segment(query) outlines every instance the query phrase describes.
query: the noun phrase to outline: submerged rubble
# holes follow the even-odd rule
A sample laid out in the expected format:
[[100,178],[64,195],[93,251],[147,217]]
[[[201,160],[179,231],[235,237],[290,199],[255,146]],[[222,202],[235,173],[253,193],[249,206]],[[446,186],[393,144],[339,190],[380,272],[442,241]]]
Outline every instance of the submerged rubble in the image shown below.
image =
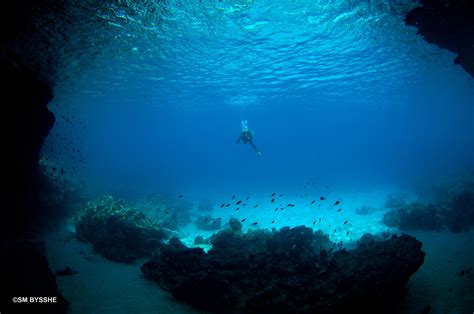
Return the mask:
[[153,222],[142,213],[129,207],[122,200],[114,200],[112,196],[104,196],[88,204],[79,214],[75,225],[76,233],[78,238],[92,243],[94,250],[110,260],[120,262],[131,263],[140,258],[150,257],[154,252],[158,250],[162,244],[162,240],[167,237],[167,232],[157,224]]
[[331,313],[361,310],[366,312],[372,310],[382,312],[389,300],[393,299],[412,274],[417,271],[424,261],[424,253],[421,249],[421,242],[410,236],[393,236],[385,241],[370,241],[353,251],[333,251],[334,245],[321,231],[315,233],[309,228],[302,226],[269,231],[260,230],[250,231],[244,234],[227,229],[216,234],[211,238],[212,248],[207,254],[201,248],[188,248],[178,245],[165,245],[160,253],[142,266],[142,271],[146,277],[159,283],[162,289],[170,291],[173,296],[197,307],[214,312],[277,313]]

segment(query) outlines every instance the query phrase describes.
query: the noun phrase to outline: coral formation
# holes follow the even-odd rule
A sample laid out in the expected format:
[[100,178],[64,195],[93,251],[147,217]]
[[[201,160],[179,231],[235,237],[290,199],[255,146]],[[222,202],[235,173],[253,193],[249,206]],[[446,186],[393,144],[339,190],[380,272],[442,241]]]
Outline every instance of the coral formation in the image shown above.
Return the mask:
[[196,226],[199,230],[210,231],[221,229],[221,218],[214,218],[210,215],[207,215],[203,216],[198,216],[195,222]]
[[201,236],[196,236],[193,243],[195,245],[200,245],[207,244],[206,240]]
[[228,223],[231,230],[233,230],[235,232],[241,232],[242,230],[242,224],[238,219],[234,218],[230,218]]
[[149,279],[157,281],[163,289],[170,291],[173,296],[200,308],[219,313],[336,313],[372,310],[382,312],[399,290],[424,262],[424,254],[421,250],[421,243],[412,237],[405,235],[399,237],[393,236],[387,241],[371,242],[352,251],[343,250],[331,252],[333,245],[323,233],[314,231],[303,226],[293,228],[285,227],[278,231],[255,230],[244,234],[239,234],[227,229],[212,236],[212,249],[206,254],[201,248],[178,248],[168,245],[163,247],[161,254],[154,257],[142,266],[142,271]]
[[418,202],[414,202],[401,208],[387,212],[384,216],[382,222],[388,226],[398,228],[401,230],[436,230],[438,231],[442,229],[442,222],[439,209],[433,204],[426,205]]
[[407,203],[401,194],[389,194],[385,202],[385,207],[391,209],[395,209],[400,208],[406,206]]
[[81,192],[82,186],[80,182],[56,163],[43,156],[39,161],[39,166],[40,172],[38,177],[39,183],[39,187],[38,188],[40,192],[39,202],[45,211],[43,215],[62,217],[68,217],[81,208],[82,204],[85,200]]
[[144,198],[133,204],[134,209],[145,214],[149,219],[163,227],[173,230],[177,229],[178,223],[178,217],[175,208],[170,206],[164,202],[162,197],[158,194],[147,194]]
[[76,219],[76,232],[79,239],[91,242],[96,252],[113,261],[130,263],[135,261],[136,259],[148,257],[158,250],[162,244],[161,242],[167,235],[166,231],[158,225],[150,220],[142,213],[130,208],[122,200],[115,200],[110,196],[104,196],[90,203],[81,211]]
[[386,225],[404,230],[412,230],[416,229],[423,230],[434,230],[438,231],[446,228],[452,232],[462,232],[474,227],[474,185],[468,181],[463,184],[453,189],[446,188],[439,192],[439,197],[431,203],[425,204],[419,202],[415,202],[394,210],[387,212],[384,216],[383,221]]

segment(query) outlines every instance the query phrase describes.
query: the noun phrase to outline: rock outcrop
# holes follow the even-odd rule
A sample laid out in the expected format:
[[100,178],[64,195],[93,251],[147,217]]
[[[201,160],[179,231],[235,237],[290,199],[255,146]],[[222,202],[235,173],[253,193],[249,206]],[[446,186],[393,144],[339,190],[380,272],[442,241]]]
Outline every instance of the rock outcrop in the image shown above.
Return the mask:
[[244,234],[235,233],[228,229],[217,233],[212,239],[213,248],[206,254],[200,247],[191,249],[175,245],[166,245],[160,254],[143,265],[142,270],[146,277],[159,283],[162,288],[171,292],[173,296],[197,307],[217,313],[317,313],[373,312],[383,313],[412,274],[416,272],[424,260],[424,254],[421,250],[421,243],[414,238],[406,235],[392,237],[385,241],[370,241],[357,249],[352,251],[341,250],[333,252],[334,245],[320,232],[315,232],[301,225],[291,229],[287,227],[270,232],[255,231]]

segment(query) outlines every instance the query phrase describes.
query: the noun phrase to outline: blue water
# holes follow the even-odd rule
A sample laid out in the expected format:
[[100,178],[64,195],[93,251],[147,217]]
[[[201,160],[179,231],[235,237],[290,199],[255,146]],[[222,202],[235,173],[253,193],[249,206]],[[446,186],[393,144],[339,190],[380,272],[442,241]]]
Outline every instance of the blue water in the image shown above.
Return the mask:
[[[63,52],[54,102],[49,106],[58,119],[45,144],[43,154],[63,165],[69,173],[84,181],[84,188],[93,194],[110,194],[132,198],[151,192],[173,195],[184,194],[192,198],[217,198],[239,193],[263,195],[276,191],[295,191],[309,179],[316,180],[315,197],[328,185],[333,189],[364,188],[391,185],[412,188],[448,177],[464,175],[474,170],[474,80],[452,61],[454,55],[424,41],[415,28],[404,26],[404,14],[416,5],[412,1],[364,2],[340,1],[247,1],[170,1],[165,5],[151,4],[110,7],[108,11],[97,11],[96,16],[102,23],[91,28],[88,20],[76,33],[78,42],[88,37],[93,44],[79,45],[77,51]],[[249,145],[235,143],[243,119],[255,133],[254,142],[264,155],[258,156]]]
[[[417,4],[413,1],[291,0],[275,1],[120,1],[105,5],[89,0],[68,3],[69,17],[81,22],[67,24],[68,45],[57,44],[59,66],[53,101],[49,106],[56,116],[56,122],[44,144],[42,155],[65,170],[65,175],[88,202],[106,193],[126,200],[132,207],[147,194],[159,194],[170,208],[190,208],[190,222],[179,226],[175,233],[185,245],[192,246],[196,236],[210,237],[214,231],[198,230],[194,222],[200,213],[196,208],[203,199],[213,204],[212,218],[222,218],[223,227],[230,217],[245,219],[243,230],[305,225],[328,234],[332,241],[350,249],[364,233],[399,232],[382,224],[386,198],[392,193],[401,193],[406,201],[417,200],[437,186],[474,174],[474,79],[453,62],[455,55],[423,40],[415,28],[404,25],[404,15]],[[159,309],[163,312],[190,313],[196,312],[173,301],[155,285],[138,276],[137,268],[104,261],[97,263],[85,259],[84,252],[94,257],[94,252],[83,243],[66,242],[62,233],[48,244],[52,266],[77,268],[81,275],[57,280],[72,305],[72,313],[100,310],[105,313],[148,312]],[[472,307],[472,285],[459,275],[459,270],[472,265],[472,231],[459,234],[413,231],[427,253],[425,263],[408,284],[409,294],[400,308],[400,313],[419,313],[428,304],[433,305],[433,313],[459,313]],[[243,120],[247,120],[262,156],[257,155],[250,145],[236,144]],[[117,298],[118,287],[129,287],[133,277],[137,281],[125,298]],[[358,215],[356,209],[365,205],[377,209],[370,215]],[[247,207],[235,210],[235,201],[249,197]],[[283,194],[276,204],[270,203],[272,193]],[[223,203],[233,203],[228,207],[219,207]]]

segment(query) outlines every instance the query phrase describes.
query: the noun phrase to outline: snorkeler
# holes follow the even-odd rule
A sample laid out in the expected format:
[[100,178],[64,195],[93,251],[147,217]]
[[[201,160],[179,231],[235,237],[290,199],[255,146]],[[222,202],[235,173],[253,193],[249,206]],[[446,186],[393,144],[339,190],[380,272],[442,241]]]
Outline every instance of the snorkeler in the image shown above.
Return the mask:
[[253,131],[247,127],[247,120],[243,120],[245,121],[241,121],[242,129],[241,133],[237,140],[236,139],[236,143],[239,143],[241,139],[245,145],[246,144],[249,143],[254,149],[259,156],[263,155],[262,154],[257,148],[253,142],[252,140],[253,136]]

